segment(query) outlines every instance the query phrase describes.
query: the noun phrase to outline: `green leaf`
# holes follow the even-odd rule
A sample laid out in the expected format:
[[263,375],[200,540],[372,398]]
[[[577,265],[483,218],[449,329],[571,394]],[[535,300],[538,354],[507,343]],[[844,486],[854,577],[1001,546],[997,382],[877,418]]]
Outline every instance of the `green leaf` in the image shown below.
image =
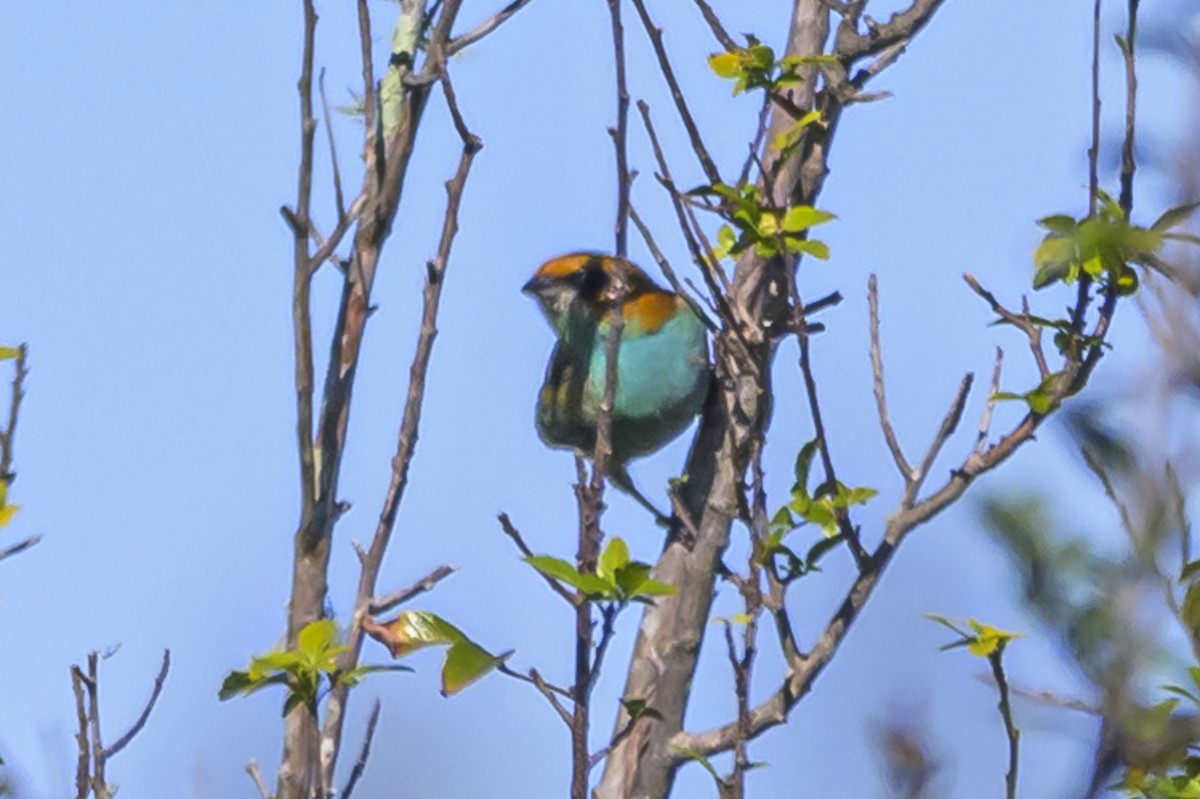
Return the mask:
[[714,256],[719,259],[723,259],[729,256],[733,251],[737,244],[737,236],[730,225],[724,225],[717,231],[717,245],[714,251]]
[[674,595],[677,591],[676,586],[653,579],[648,579],[639,585],[636,591],[630,592],[636,597],[643,597],[666,596]]
[[7,346],[0,346],[0,361],[17,358],[19,356],[20,352],[19,348]]
[[847,508],[856,505],[864,504],[879,493],[877,490],[869,487],[861,486],[853,488],[849,488],[839,483],[837,493],[833,499],[833,505],[837,508]]
[[608,597],[613,594],[613,586],[595,574],[585,574],[578,571],[575,566],[561,559],[543,555],[526,557],[525,561],[542,573],[560,581],[588,595],[596,595]]
[[774,539],[774,544],[778,544],[782,541],[782,537],[795,528],[796,524],[792,517],[790,510],[787,506],[782,506],[775,514],[769,522],[769,539]]
[[1008,632],[980,622],[973,618],[968,620],[968,624],[975,634],[968,644],[968,651],[978,657],[988,657],[1013,639],[1023,637],[1022,633]]
[[1048,216],[1038,220],[1036,224],[1054,233],[1064,236],[1073,235],[1077,228],[1077,223],[1074,217],[1060,214]]
[[820,446],[819,439],[814,438],[803,445],[798,453],[794,467],[795,481],[792,493],[801,492],[807,497],[807,488],[812,461]]
[[218,693],[218,698],[222,701],[241,695],[247,695],[269,685],[286,683],[287,675],[280,673],[264,677],[254,677],[247,671],[231,671],[225,678]]
[[1150,226],[1150,230],[1157,232],[1165,232],[1186,222],[1200,206],[1200,201],[1183,204],[1167,210]]
[[802,66],[817,65],[835,65],[839,63],[838,57],[833,55],[822,54],[817,55],[786,56],[780,61],[780,65],[784,68],[792,68]]
[[807,239],[798,239],[789,236],[786,241],[787,247],[789,251],[807,254],[812,256],[820,260],[828,260],[830,256],[830,250],[827,244],[819,240]]
[[737,78],[741,73],[741,60],[737,51],[733,52],[726,52],[710,55],[708,59],[708,64],[711,70],[719,77],[727,79]]
[[620,700],[621,705],[632,719],[647,718],[658,720],[663,718],[662,714],[648,705],[646,700],[642,699]]
[[491,672],[511,656],[511,651],[498,656],[493,655],[464,636],[448,649],[442,672],[442,686],[441,693],[445,696],[451,696]]
[[960,627],[949,618],[940,614],[924,613],[924,618],[940,624],[946,627],[964,638],[971,637],[969,633]]
[[[815,109],[803,115],[775,138],[774,143],[775,148],[783,154],[798,144],[805,130],[811,125],[823,123],[823,119],[821,113]],[[781,78],[776,80],[776,86],[780,85]]]
[[626,543],[621,537],[612,537],[607,543],[597,565],[597,575],[608,583],[615,585],[614,578],[618,570],[630,563],[630,552]]
[[797,233],[836,219],[835,215],[826,211],[820,210],[808,205],[801,205],[790,208],[784,215],[781,224],[782,229],[789,233]]
[[1200,705],[1200,697],[1198,697],[1193,693],[1179,686],[1171,685],[1164,685],[1161,689],[1165,691],[1187,699],[1195,704]]
[[698,751],[690,749],[679,749],[678,752],[683,758],[696,762],[702,766],[718,784],[718,786],[723,786],[724,782],[720,775],[710,761]]
[[333,645],[337,638],[338,630],[336,623],[331,619],[319,619],[304,626],[300,631],[297,638],[297,644],[300,652],[314,659],[322,655]]
[[805,565],[806,571],[818,570],[818,563],[827,553],[832,551],[845,540],[843,535],[839,534],[834,536],[823,538],[814,544],[808,551],[805,558]]
[[1060,281],[1066,281],[1071,274],[1071,264],[1067,261],[1061,261],[1046,264],[1037,270],[1032,282],[1032,286],[1036,291]]
[[1185,623],[1193,630],[1200,630],[1200,582],[1193,582],[1188,586],[1181,609],[1181,615]]

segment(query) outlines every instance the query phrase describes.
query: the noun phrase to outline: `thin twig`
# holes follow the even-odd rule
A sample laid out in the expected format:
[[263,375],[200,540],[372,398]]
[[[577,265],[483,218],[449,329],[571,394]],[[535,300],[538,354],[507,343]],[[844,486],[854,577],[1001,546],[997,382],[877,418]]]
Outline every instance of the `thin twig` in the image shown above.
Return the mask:
[[[502,512],[498,515],[498,519],[504,532],[514,543],[525,559],[535,557],[534,552],[527,546],[518,530],[512,523],[507,514]],[[552,589],[573,606],[581,601],[579,596],[574,593],[550,576],[538,571],[538,572]]]
[[994,396],[999,392],[1004,353],[1001,348],[997,347],[994,367],[986,405],[980,420],[979,428],[975,450],[976,454],[982,454],[987,444],[993,412],[997,401]]
[[96,799],[108,799],[109,792],[107,787],[105,750],[103,745],[100,722],[99,689],[99,677],[98,673],[99,653],[95,651],[87,653],[87,678],[84,682],[88,697],[88,714],[92,752],[92,771],[90,777],[92,792]]
[[1040,376],[1044,379],[1051,373],[1041,343],[1041,329],[1030,314],[1027,302],[1023,302],[1023,312],[1018,314],[1008,309],[1000,303],[993,293],[984,288],[974,276],[969,273],[964,273],[963,278],[973,292],[980,296],[1003,321],[1021,330],[1028,338],[1031,352],[1037,364]]
[[528,4],[532,0],[513,0],[508,5],[472,30],[449,41],[446,46],[447,55],[453,56],[466,47],[480,40],[492,32]]
[[318,83],[330,155],[335,195],[335,204],[339,222],[346,218],[346,213],[338,158],[329,105],[324,85],[325,69],[321,68],[319,75]]
[[251,759],[244,768],[254,783],[262,799],[273,799],[273,796],[262,774],[257,760]]
[[569,699],[573,698],[572,693],[547,683],[535,669],[531,669],[528,675],[522,674],[501,663],[497,668],[498,672],[510,677],[533,685],[548,701],[569,730],[572,726],[572,715],[559,700],[557,694]]
[[738,49],[738,45],[724,27],[715,13],[705,0],[693,0],[717,40],[728,53]]
[[[823,419],[811,357],[810,342],[805,307],[799,292],[794,268],[785,268],[789,296],[792,304],[792,332],[796,335],[799,346],[799,364],[824,473],[825,479],[822,486],[832,491],[839,485],[833,461],[827,432]],[[848,509],[843,507],[835,511],[840,533],[845,537],[859,570],[865,568],[868,555],[849,516]]]
[[0,561],[17,554],[32,547],[41,541],[42,535],[34,535],[8,547],[0,549]]
[[340,799],[350,799],[353,792],[366,767],[370,754],[371,746],[381,711],[381,700],[375,699],[368,720],[360,753],[352,769],[344,789],[339,795]]
[[686,301],[691,309],[708,329],[714,332],[719,329],[717,325],[707,314],[696,299],[692,297],[690,293],[685,290],[667,259],[658,246],[649,228],[643,221],[631,202],[630,209],[630,217],[639,231],[657,265],[674,291]]
[[599,676],[606,652],[615,632],[615,621],[618,609],[616,605],[611,603],[601,607],[601,613],[603,621],[600,639],[596,645],[589,676],[589,683],[594,684]]
[[112,757],[125,748],[142,729],[145,725],[160,695],[170,667],[170,650],[165,648],[159,672],[155,679],[153,690],[149,699],[138,718],[125,734],[103,751],[103,758],[106,760]]
[[317,17],[313,0],[304,0],[305,25],[301,75],[298,86],[300,106],[301,149],[297,196],[294,212],[299,230],[294,229],[294,277],[292,310],[294,336],[295,388],[297,396],[297,441],[300,455],[302,518],[310,517],[315,511],[316,489],[313,431],[313,352],[310,298],[312,271],[308,243],[308,230],[311,208],[315,122],[313,117],[312,84],[315,32]]
[[913,476],[912,470],[905,457],[890,421],[885,391],[884,370],[881,352],[877,281],[876,275],[871,273],[868,283],[868,291],[870,326],[870,356],[872,365],[874,392],[880,424],[888,447],[899,471],[906,483],[912,482]]
[[589,760],[589,768],[593,768],[605,759],[612,750],[631,734],[634,728],[644,716],[637,716],[635,717],[630,717],[622,727],[604,748],[592,754]]
[[960,382],[959,388],[946,414],[925,455],[919,468],[905,492],[903,506],[907,508],[914,504],[921,486],[928,475],[942,447],[957,428],[965,408],[966,401],[974,379],[973,373],[966,373]]
[[377,615],[385,613],[396,607],[409,601],[421,594],[430,591],[442,580],[455,572],[457,567],[450,565],[442,565],[412,584],[382,597],[374,597],[367,606],[367,612],[371,615]]
[[668,85],[674,103],[689,137],[691,145],[710,184],[722,183],[720,175],[715,163],[704,144],[700,131],[690,110],[674,72],[663,42],[663,32],[650,17],[643,0],[633,0],[634,6],[638,13],[653,48],[661,71]]
[[1094,0],[1093,7],[1092,32],[1091,91],[1091,141],[1088,151],[1089,177],[1088,185],[1089,191],[1089,216],[1094,215],[1097,209],[1099,182],[1098,172],[1099,168],[1100,128],[1101,121],[1100,66],[1101,17],[1102,0]]
[[1009,764],[1006,776],[1006,799],[1015,799],[1018,770],[1020,732],[1015,725],[1009,699],[1009,688],[1001,661],[1004,647],[1002,643],[988,657],[999,693],[998,709],[1003,719],[1009,746]]
[[72,687],[75,697],[76,713],[78,724],[78,731],[75,736],[78,750],[76,773],[76,799],[86,799],[89,791],[89,783],[91,756],[91,751],[88,732],[88,720],[84,696],[84,676],[78,666],[72,665],[71,670]]
[[[380,151],[367,146],[368,171],[366,183],[371,193],[372,214],[364,216],[358,227],[352,259],[355,267],[344,285],[338,328],[332,339],[329,368],[319,430],[323,454],[321,486],[330,495],[321,499],[331,503],[345,443],[351,390],[362,345],[371,287],[377,270],[380,247],[391,231],[422,111],[430,90],[426,87],[405,89],[395,126],[388,129],[386,142],[380,147],[387,157],[379,164]],[[472,162],[482,145],[478,137],[467,135],[455,175],[446,183],[446,208],[436,256],[426,263],[422,313],[389,483],[372,540],[362,560],[355,600],[355,618],[360,617],[375,598],[375,587],[408,481],[408,471],[416,448],[427,375],[435,338],[442,291],[458,224],[458,213]],[[341,683],[330,691],[319,743],[321,789],[331,790],[350,687]],[[441,78],[445,62],[445,47],[461,4],[460,0],[444,0],[434,27],[426,32],[424,74]],[[351,625],[339,666],[348,670],[357,666],[365,636],[361,625]],[[424,7],[405,0],[401,15],[425,25]],[[314,530],[320,536],[331,535],[331,523]],[[406,53],[415,53],[416,40],[393,46],[414,47]],[[410,65],[397,68],[401,78],[412,71]],[[279,799],[294,799],[290,793]]]
[[16,348],[17,353],[14,359],[15,370],[11,386],[11,394],[7,424],[0,432],[0,479],[10,484],[15,476],[12,470],[14,441],[21,403],[24,397],[24,381],[28,374],[27,363],[28,345],[23,343]]
[[1133,207],[1133,184],[1136,171],[1135,148],[1135,137],[1137,82],[1135,63],[1135,52],[1137,28],[1137,17],[1140,0],[1129,0],[1128,11],[1128,28],[1125,38],[1118,37],[1118,42],[1121,47],[1125,66],[1126,88],[1126,100],[1125,123],[1120,176],[1120,193],[1119,202],[1128,219]]

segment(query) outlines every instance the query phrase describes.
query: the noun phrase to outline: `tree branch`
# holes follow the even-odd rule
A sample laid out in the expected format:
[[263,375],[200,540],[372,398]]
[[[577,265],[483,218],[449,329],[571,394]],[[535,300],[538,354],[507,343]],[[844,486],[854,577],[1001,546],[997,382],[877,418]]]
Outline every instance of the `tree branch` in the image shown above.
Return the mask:
[[448,56],[453,56],[466,47],[484,38],[513,16],[532,0],[513,0],[508,5],[472,30],[449,41],[446,46],[446,52]]
[[912,469],[907,462],[890,421],[885,391],[884,372],[880,339],[880,323],[878,309],[878,296],[876,275],[871,273],[868,283],[869,316],[870,322],[870,355],[872,366],[874,395],[881,427],[888,447],[900,473],[907,486],[913,479]]
[[344,789],[340,795],[340,799],[349,799],[364,771],[370,755],[371,746],[381,711],[381,702],[376,698],[369,716],[360,753],[353,767]]
[[170,649],[164,649],[162,663],[158,674],[155,679],[151,695],[138,718],[125,734],[111,745],[103,750],[103,756],[106,760],[123,750],[144,727],[160,695],[170,667]]

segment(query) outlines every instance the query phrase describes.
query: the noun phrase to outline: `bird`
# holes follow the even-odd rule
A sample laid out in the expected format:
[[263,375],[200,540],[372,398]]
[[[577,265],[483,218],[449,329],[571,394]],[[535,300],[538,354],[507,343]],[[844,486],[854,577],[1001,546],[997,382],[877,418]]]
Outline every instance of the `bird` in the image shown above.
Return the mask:
[[548,447],[570,449],[590,457],[595,449],[597,420],[607,375],[607,340],[610,332],[618,271],[623,272],[626,287],[620,306],[624,324],[618,346],[616,394],[612,414],[611,447],[606,473],[611,482],[652,512],[663,523],[667,518],[636,488],[627,470],[628,461],[654,452],[679,436],[702,409],[712,380],[706,327],[682,295],[659,287],[643,270],[626,260],[595,252],[573,252],[547,260],[521,289],[536,300],[557,337],[537,400],[536,425],[539,436]]

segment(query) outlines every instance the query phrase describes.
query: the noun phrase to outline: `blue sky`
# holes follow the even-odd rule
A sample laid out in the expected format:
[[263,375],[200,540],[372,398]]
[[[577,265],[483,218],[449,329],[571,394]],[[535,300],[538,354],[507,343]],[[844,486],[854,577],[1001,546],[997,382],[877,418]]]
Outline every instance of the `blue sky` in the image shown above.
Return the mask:
[[[290,326],[290,235],[276,209],[295,197],[300,3],[64,3],[0,7],[0,199],[0,343],[30,342],[32,368],[18,433],[14,499],[24,507],[4,538],[42,534],[40,546],[0,565],[0,750],[29,797],[65,795],[71,780],[73,707],[67,667],[93,649],[121,648],[102,668],[103,714],[110,739],[123,731],[144,702],[163,647],[171,647],[175,665],[149,727],[109,768],[124,797],[255,796],[242,766],[256,757],[271,778],[280,750],[279,696],[265,694],[222,704],[215,697],[223,675],[281,638],[297,509]],[[878,272],[893,420],[910,454],[928,442],[964,370],[987,375],[996,343],[1007,347],[1006,388],[1035,383],[1024,349],[961,284],[964,270],[1011,299],[1028,285],[1038,216],[1085,209],[1090,2],[949,2],[903,58],[874,85],[895,97],[848,111],[839,128],[822,205],[840,216],[825,234],[833,260],[803,267],[802,289],[813,297],[837,288],[845,295],[813,349],[842,479],[882,489],[861,518],[871,537],[900,493],[875,420],[867,352],[866,275]],[[470,177],[448,281],[411,485],[381,582],[399,587],[444,562],[461,570],[414,606],[442,613],[493,650],[516,648],[514,664],[569,681],[570,613],[519,559],[494,519],[506,510],[536,550],[569,557],[574,531],[571,457],[543,448],[532,428],[532,405],[553,340],[539,312],[518,289],[541,260],[571,249],[610,249],[615,192],[609,127],[614,117],[606,5],[537,0],[501,30],[450,65],[467,124],[486,141]],[[973,502],[989,490],[1022,490],[1061,476],[1078,494],[1080,524],[1113,522],[1052,431],[907,543],[845,647],[788,724],[754,744],[751,789],[763,795],[880,795],[874,729],[894,713],[926,720],[943,763],[943,795],[977,796],[980,782],[999,792],[1005,753],[992,691],[974,678],[981,663],[936,651],[947,635],[920,614],[974,615],[1031,635],[1010,651],[1010,670],[1022,684],[1071,692],[1077,680],[1017,604],[1013,574],[977,522]],[[569,771],[567,732],[533,689],[496,675],[449,701],[437,696],[438,654],[415,657],[416,674],[374,677],[357,693],[347,730],[353,747],[372,696],[385,701],[374,757],[358,795],[465,796],[494,794],[499,784],[524,797],[562,796]],[[356,393],[341,493],[354,507],[337,528],[330,602],[342,619],[349,613],[356,567],[350,540],[369,538],[386,485],[417,323],[423,261],[433,253],[459,144],[439,99],[427,111],[394,237],[387,244]],[[702,58],[716,46],[689,3],[654,8],[714,155],[729,174],[740,164],[758,105],[706,71]],[[1088,725],[1024,706],[1023,796],[1059,796],[1083,771]],[[1162,57],[1147,57],[1141,81],[1146,147],[1166,152],[1184,128],[1196,91]],[[767,487],[784,497],[796,448],[812,434],[801,405],[794,347],[779,352]],[[650,102],[680,184],[701,183],[632,10],[627,20],[632,95]],[[317,55],[334,105],[358,84],[357,32],[347,4],[322,3]],[[679,270],[688,262],[639,127],[633,125],[634,202]],[[704,657],[689,720],[697,728],[730,718],[732,682],[720,651]],[[850,564],[834,557],[823,574],[792,592],[802,631],[813,634],[843,592]],[[1101,390],[1136,380],[1146,361],[1146,336],[1130,312],[1097,379]],[[786,3],[717,3],[728,27],[778,45],[787,19]],[[659,533],[630,500],[614,496],[606,525],[648,560],[659,550]],[[595,701],[599,718],[614,708],[637,619],[624,618]],[[632,467],[647,492],[681,468],[684,440]],[[331,329],[339,278],[326,268],[314,288],[317,342]],[[1105,47],[1105,133],[1117,136],[1119,62]],[[343,172],[357,179],[356,122],[335,118]],[[1140,185],[1141,208],[1162,208],[1170,181],[1148,173]],[[677,796],[712,795],[706,774],[684,769]],[[315,209],[331,219],[327,161],[320,159]],[[373,1],[379,46],[385,46],[395,6]],[[757,693],[768,693],[782,666],[764,653]],[[491,14],[495,4],[467,0],[464,27]],[[1148,4],[1147,13],[1184,18],[1186,3]],[[947,448],[944,470],[971,444],[966,431]],[[984,395],[976,391],[967,418],[976,420]],[[1037,297],[1051,313],[1066,300]],[[631,255],[650,264],[635,235]]]

